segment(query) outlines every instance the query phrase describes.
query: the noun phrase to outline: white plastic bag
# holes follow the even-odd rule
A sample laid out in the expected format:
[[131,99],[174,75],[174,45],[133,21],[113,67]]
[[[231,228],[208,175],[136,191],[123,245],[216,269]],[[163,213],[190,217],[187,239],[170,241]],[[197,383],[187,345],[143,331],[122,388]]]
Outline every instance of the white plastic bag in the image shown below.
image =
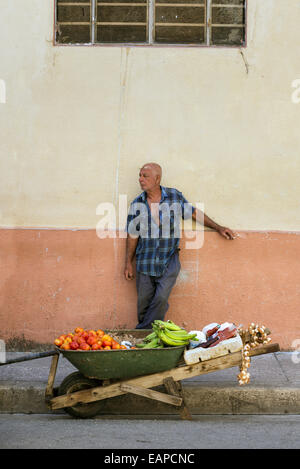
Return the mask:
[[206,342],[206,337],[204,333],[202,331],[194,330],[195,331],[190,331],[189,334],[196,334],[196,336],[194,339],[190,340],[189,347],[191,349],[196,347],[202,343]]

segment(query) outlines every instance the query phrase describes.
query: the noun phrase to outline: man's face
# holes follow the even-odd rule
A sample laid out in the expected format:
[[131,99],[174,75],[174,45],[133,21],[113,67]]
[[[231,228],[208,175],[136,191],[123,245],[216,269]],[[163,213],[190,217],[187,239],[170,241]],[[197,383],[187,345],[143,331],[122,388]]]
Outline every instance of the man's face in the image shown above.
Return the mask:
[[158,179],[159,179],[157,175],[155,175],[154,171],[149,168],[146,167],[141,169],[139,175],[139,181],[141,188],[143,191],[147,191],[153,189],[158,183]]

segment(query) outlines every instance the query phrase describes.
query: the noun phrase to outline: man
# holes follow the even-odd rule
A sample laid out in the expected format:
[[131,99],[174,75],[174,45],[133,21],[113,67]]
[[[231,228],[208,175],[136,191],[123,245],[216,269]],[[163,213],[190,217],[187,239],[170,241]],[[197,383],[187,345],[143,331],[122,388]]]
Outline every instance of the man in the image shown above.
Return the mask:
[[127,221],[127,236],[125,269],[124,273],[126,280],[134,279],[133,266],[133,260],[136,255],[136,283],[138,299],[137,309],[138,315],[138,323],[135,329],[151,329],[152,322],[156,319],[163,319],[168,309],[168,299],[181,267],[179,259],[180,218],[192,218],[198,222],[204,221],[204,225],[215,230],[223,237],[230,240],[234,239],[234,233],[228,228],[220,226],[199,210],[190,205],[179,190],[164,187],[160,185],[162,174],[161,167],[155,163],[148,163],[141,168],[139,175],[139,182],[143,192],[131,204]]

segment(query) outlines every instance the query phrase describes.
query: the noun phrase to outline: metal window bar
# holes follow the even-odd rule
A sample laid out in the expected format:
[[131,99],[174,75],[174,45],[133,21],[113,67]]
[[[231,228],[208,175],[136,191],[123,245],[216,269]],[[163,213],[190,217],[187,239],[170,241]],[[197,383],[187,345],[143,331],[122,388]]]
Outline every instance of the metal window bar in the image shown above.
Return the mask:
[[97,0],[91,0],[91,43],[94,44],[95,44],[96,40],[96,33],[97,15]]
[[211,26],[212,14],[211,1],[213,0],[207,0],[206,3],[206,45],[209,46],[211,45]]
[[234,8],[239,8],[243,9],[245,5],[243,4],[220,4],[214,3],[213,2],[212,7],[217,7]]
[[59,29],[59,25],[57,19],[57,1],[55,0],[54,11],[54,23],[55,21],[54,28],[54,44],[57,44],[58,42]]
[[153,44],[155,40],[155,0],[148,0],[148,40],[149,44]]

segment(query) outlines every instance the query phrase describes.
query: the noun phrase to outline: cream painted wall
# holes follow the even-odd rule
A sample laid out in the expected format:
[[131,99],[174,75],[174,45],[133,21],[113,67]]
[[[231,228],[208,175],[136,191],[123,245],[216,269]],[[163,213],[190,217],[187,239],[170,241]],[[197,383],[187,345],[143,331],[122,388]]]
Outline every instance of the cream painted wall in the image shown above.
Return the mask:
[[300,77],[300,0],[248,0],[248,44],[246,49],[215,48],[137,47],[53,47],[53,0],[0,0],[0,41],[1,45],[0,78],[6,85],[6,104],[0,104],[0,227],[71,227],[94,228],[99,218],[95,213],[99,202],[117,202],[119,194],[128,194],[128,201],[140,192],[137,180],[139,167],[146,161],[156,161],[162,165],[164,173],[162,184],[179,188],[191,202],[203,202],[208,215],[219,223],[239,230],[300,230],[300,138],[300,105],[292,102],[292,81]]

